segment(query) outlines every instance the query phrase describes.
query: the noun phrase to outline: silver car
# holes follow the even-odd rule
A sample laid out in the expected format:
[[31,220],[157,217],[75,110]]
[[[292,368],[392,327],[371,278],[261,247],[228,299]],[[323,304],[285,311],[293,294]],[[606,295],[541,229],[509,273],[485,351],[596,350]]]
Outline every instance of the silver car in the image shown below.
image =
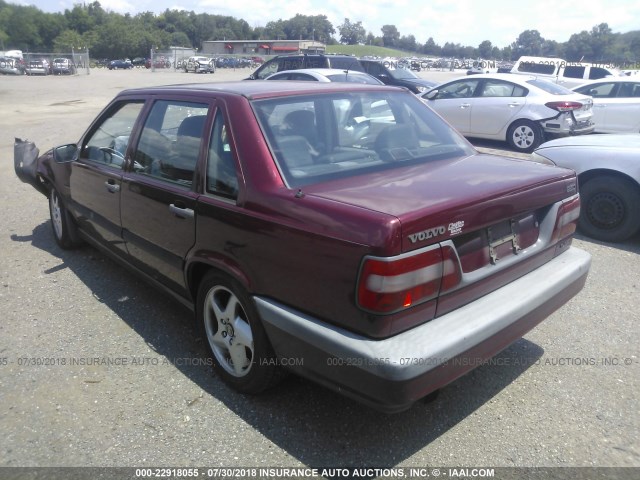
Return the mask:
[[357,71],[353,71],[342,69],[319,68],[315,69],[308,69],[286,70],[268,76],[265,80],[291,80],[304,81],[333,82],[346,82],[367,84],[376,85],[383,85],[383,82],[372,76],[366,73]]
[[543,144],[532,154],[533,160],[543,163],[548,163],[575,170],[578,175],[581,200],[581,210],[578,228],[586,235],[602,241],[620,242],[629,238],[640,231],[640,134],[612,134],[610,135],[595,135],[558,139]]
[[468,137],[507,141],[512,148],[520,152],[530,153],[549,136],[564,136],[591,133],[594,128],[592,120],[592,101],[591,97],[571,91],[559,85],[531,76],[504,74],[480,74],[454,80],[439,86],[422,95],[422,99],[461,133]]
[[215,69],[214,60],[210,58],[203,56],[193,56],[188,58],[184,68],[185,72],[204,73],[214,73]]

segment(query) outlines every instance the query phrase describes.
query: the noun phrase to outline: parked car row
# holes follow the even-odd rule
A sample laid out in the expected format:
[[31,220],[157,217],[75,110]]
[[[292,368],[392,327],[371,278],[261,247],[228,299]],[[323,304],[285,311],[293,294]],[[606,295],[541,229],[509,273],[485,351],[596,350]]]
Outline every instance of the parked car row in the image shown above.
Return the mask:
[[[640,116],[634,114],[640,104],[640,81],[628,76],[608,76],[600,80],[575,87],[573,91],[538,75],[506,74],[482,74],[464,77],[439,85],[418,77],[409,67],[408,62],[393,62],[379,59],[361,58],[345,55],[318,55],[286,55],[276,57],[266,62],[251,75],[247,80],[274,79],[311,79],[312,75],[299,73],[304,69],[315,70],[314,76],[317,81],[322,75],[321,69],[331,68],[351,72],[365,72],[388,85],[404,86],[422,97],[427,104],[433,108],[466,136],[506,141],[516,151],[530,153],[546,140],[560,136],[585,134],[595,132],[640,132]],[[594,66],[582,71],[582,75],[602,75]],[[531,68],[532,63],[518,62],[514,69]],[[562,71],[570,75],[580,73],[565,66]],[[348,75],[337,78],[349,79]]]
[[6,57],[0,57],[0,73],[6,74],[23,75],[23,74],[30,75],[71,75],[76,73],[77,69],[73,61],[67,58],[54,58],[50,60],[46,58],[31,58],[25,59]]
[[21,75],[25,73],[25,67],[24,60],[22,59],[10,57],[6,57],[2,56],[4,57],[0,57],[0,73],[6,75]]

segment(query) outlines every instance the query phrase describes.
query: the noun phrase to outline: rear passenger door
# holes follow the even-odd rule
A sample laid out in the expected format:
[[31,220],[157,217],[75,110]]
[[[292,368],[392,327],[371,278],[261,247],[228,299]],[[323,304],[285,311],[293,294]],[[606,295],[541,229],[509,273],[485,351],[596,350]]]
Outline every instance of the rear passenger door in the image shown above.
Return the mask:
[[155,279],[173,290],[186,295],[186,285],[183,272],[184,258],[195,241],[195,206],[199,194],[197,186],[199,181],[198,165],[201,152],[206,149],[208,138],[209,104],[185,98],[155,100],[142,127],[130,167],[122,182],[121,213],[123,236],[133,263]]
[[484,79],[475,97],[469,100],[471,104],[470,132],[480,135],[495,135],[507,127],[517,116],[526,104],[526,89],[513,83],[501,80]]
[[600,129],[596,119],[596,129],[611,132],[638,133],[638,125],[640,122],[638,112],[640,112],[640,84],[631,82],[611,82],[602,86],[613,85],[607,96],[593,96],[594,102],[594,114],[597,109],[603,118],[603,124],[604,128]]

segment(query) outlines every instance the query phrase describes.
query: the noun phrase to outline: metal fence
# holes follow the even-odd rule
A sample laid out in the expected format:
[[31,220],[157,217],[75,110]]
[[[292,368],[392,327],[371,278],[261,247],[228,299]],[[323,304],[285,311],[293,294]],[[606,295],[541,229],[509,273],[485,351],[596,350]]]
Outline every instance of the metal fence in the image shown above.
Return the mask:
[[45,53],[29,52],[23,53],[22,68],[24,74],[31,75],[69,75],[90,74],[90,59],[88,49],[83,51],[76,51],[73,49],[69,52]]

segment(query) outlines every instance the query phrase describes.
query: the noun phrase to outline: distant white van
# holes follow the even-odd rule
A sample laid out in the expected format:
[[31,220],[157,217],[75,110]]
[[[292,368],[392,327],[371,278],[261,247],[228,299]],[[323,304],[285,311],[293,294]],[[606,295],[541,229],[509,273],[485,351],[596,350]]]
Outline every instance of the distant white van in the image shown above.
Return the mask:
[[5,57],[7,57],[17,59],[23,59],[23,52],[20,50],[9,50],[7,51],[0,51],[0,56]]
[[603,64],[579,62],[569,62],[563,59],[546,57],[521,56],[510,71],[515,74],[535,75],[544,78],[569,88],[580,85],[590,80],[594,80],[609,77],[624,76],[622,72],[614,68],[609,65]]

